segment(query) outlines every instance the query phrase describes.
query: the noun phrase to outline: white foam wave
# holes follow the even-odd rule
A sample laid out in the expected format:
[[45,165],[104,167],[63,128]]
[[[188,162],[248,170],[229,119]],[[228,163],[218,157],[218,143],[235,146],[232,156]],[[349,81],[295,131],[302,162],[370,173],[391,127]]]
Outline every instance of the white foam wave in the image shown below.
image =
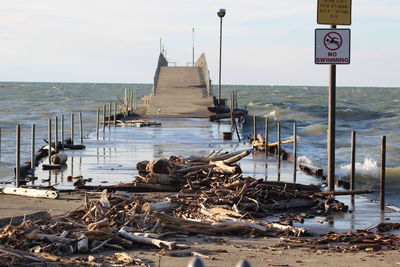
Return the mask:
[[[365,176],[371,176],[376,178],[379,177],[379,173],[380,173],[377,161],[371,158],[366,157],[363,162],[356,162],[355,169],[356,169],[356,173]],[[349,176],[350,174],[351,168],[351,164],[347,164],[340,167],[337,171],[337,175],[342,177]]]
[[306,126],[300,130],[301,134],[301,135],[312,136],[326,136],[327,132],[327,127],[326,125],[314,124],[312,125],[310,125]]
[[299,156],[297,160],[298,163],[311,164],[312,162],[310,159],[305,156]]
[[274,119],[275,121],[276,117],[276,111],[274,110],[268,113],[269,114],[264,115],[264,117]]

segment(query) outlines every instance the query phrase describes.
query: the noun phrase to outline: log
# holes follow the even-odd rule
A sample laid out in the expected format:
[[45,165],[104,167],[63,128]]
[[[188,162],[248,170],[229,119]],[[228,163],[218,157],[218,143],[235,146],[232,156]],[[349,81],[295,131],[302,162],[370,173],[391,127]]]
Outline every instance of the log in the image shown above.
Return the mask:
[[148,177],[146,183],[154,184],[167,185],[181,185],[186,183],[186,180],[180,177],[176,176],[169,175],[165,174],[157,173],[151,173]]
[[288,225],[284,225],[277,223],[267,223],[267,227],[270,229],[277,231],[284,232],[292,233],[296,236],[298,237],[303,235],[306,233],[306,229],[305,228],[301,228],[295,227]]
[[162,158],[161,159],[154,161],[149,162],[146,167],[147,172],[154,173],[163,174],[167,174],[167,175],[171,174],[172,170],[172,165],[169,161],[168,159]]
[[179,206],[178,203],[168,201],[164,201],[162,202],[158,202],[152,203],[148,202],[142,205],[142,212],[146,213],[153,212],[168,212],[174,209]]
[[210,161],[210,163],[214,164],[217,166],[212,169],[216,172],[218,172],[232,174],[241,173],[241,170],[239,166],[238,165],[232,166],[230,166],[224,163],[224,161]]
[[87,227],[88,231],[92,231],[103,227],[104,226],[108,226],[110,223],[108,219],[109,218],[105,218],[101,220],[90,224]]
[[3,194],[12,195],[26,196],[28,197],[41,198],[56,199],[59,197],[59,193],[57,191],[49,190],[43,190],[27,188],[19,188],[5,187],[0,190]]
[[66,163],[68,159],[68,156],[65,154],[60,153],[52,155],[50,159],[51,163],[56,164],[57,164],[61,165]]
[[329,191],[319,192],[311,194],[311,195],[318,196],[327,196],[332,195],[336,196],[343,195],[352,195],[365,194],[369,194],[374,193],[374,191],[370,189],[366,189],[362,190],[354,190],[336,191]]
[[265,209],[272,210],[283,210],[300,209],[309,208],[314,206],[319,202],[315,200],[304,200],[292,201],[294,200],[287,202],[280,202],[273,204],[261,204],[260,206]]
[[236,162],[249,155],[251,151],[252,150],[248,150],[244,151],[236,155],[224,160],[223,161],[224,164],[228,164],[228,165]]
[[306,173],[307,174],[317,177],[322,177],[323,175],[323,169],[319,169],[311,166],[308,166],[304,164],[299,164],[299,169]]
[[50,214],[46,211],[38,211],[40,212],[35,212],[33,213],[21,216],[11,217],[1,218],[0,221],[0,227],[2,227],[6,225],[19,225],[25,220],[36,221],[40,221],[38,220],[45,222],[45,221],[49,221],[51,218]]
[[154,238],[151,238],[140,236],[135,235],[130,233],[125,230],[125,227],[123,227],[118,231],[118,235],[129,240],[142,244],[153,245],[159,248],[163,248],[166,247],[169,249],[174,249],[176,246],[176,242],[171,242],[158,239]]
[[132,183],[128,183],[106,186],[89,186],[85,185],[83,186],[79,186],[78,189],[81,189],[91,191],[103,191],[105,188],[109,191],[114,191],[119,190],[117,191],[134,192],[175,192],[178,190],[174,187],[165,185],[153,184],[148,184],[136,182]]
[[177,170],[176,169],[176,173],[182,174],[191,172],[201,170],[207,170],[211,168],[216,167],[216,165],[214,164],[205,164],[203,165],[192,166],[190,167],[184,168]]
[[76,145],[68,144],[64,144],[64,148],[67,148],[73,150],[81,150],[85,149],[85,146],[83,145]]

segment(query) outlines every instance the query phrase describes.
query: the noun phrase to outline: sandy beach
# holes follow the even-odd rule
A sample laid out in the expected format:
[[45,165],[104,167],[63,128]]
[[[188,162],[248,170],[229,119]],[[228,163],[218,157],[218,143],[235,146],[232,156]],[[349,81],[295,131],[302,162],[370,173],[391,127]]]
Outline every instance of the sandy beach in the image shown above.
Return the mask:
[[[172,238],[168,240],[183,244],[189,245],[193,251],[204,252],[211,259],[202,259],[207,267],[218,266],[234,266],[240,259],[245,258],[255,267],[260,266],[396,266],[400,265],[400,253],[396,251],[362,252],[352,253],[339,253],[327,252],[323,250],[310,249],[301,246],[288,248],[275,246],[282,240],[278,237],[250,238],[223,235],[215,236],[193,235],[188,237]],[[38,199],[25,197],[0,195],[0,217],[18,216],[38,211],[47,211],[52,215],[60,215],[82,206],[84,193],[61,193],[60,198],[56,200]],[[179,250],[168,251],[164,251],[147,246],[143,246],[139,248],[125,251],[149,262],[151,266],[186,266],[192,256],[186,253],[178,256],[172,256],[169,254],[179,254]],[[96,257],[112,255],[118,251],[107,250],[100,253],[92,255]],[[99,193],[89,193],[90,199],[95,199],[99,197]],[[92,254],[73,255],[73,257],[87,257]]]

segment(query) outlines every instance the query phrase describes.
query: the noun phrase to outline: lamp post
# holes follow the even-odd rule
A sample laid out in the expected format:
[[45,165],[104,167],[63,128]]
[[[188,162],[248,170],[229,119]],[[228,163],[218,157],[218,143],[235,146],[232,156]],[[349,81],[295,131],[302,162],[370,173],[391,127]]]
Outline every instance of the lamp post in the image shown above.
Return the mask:
[[194,51],[194,27],[192,27],[192,66],[195,67]]
[[222,19],[225,15],[226,14],[226,10],[224,9],[219,9],[217,12],[217,14],[220,19],[220,43],[219,60],[219,79],[218,96],[218,105],[221,105],[221,68],[222,50]]

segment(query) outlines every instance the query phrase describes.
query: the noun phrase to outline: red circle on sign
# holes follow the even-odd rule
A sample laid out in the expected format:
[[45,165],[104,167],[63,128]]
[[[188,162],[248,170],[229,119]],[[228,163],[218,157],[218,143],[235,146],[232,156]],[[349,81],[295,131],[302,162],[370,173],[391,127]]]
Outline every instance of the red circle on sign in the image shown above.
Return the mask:
[[329,50],[335,50],[339,49],[342,45],[343,41],[341,36],[339,33],[335,32],[330,32],[326,34],[324,38],[324,46]]

